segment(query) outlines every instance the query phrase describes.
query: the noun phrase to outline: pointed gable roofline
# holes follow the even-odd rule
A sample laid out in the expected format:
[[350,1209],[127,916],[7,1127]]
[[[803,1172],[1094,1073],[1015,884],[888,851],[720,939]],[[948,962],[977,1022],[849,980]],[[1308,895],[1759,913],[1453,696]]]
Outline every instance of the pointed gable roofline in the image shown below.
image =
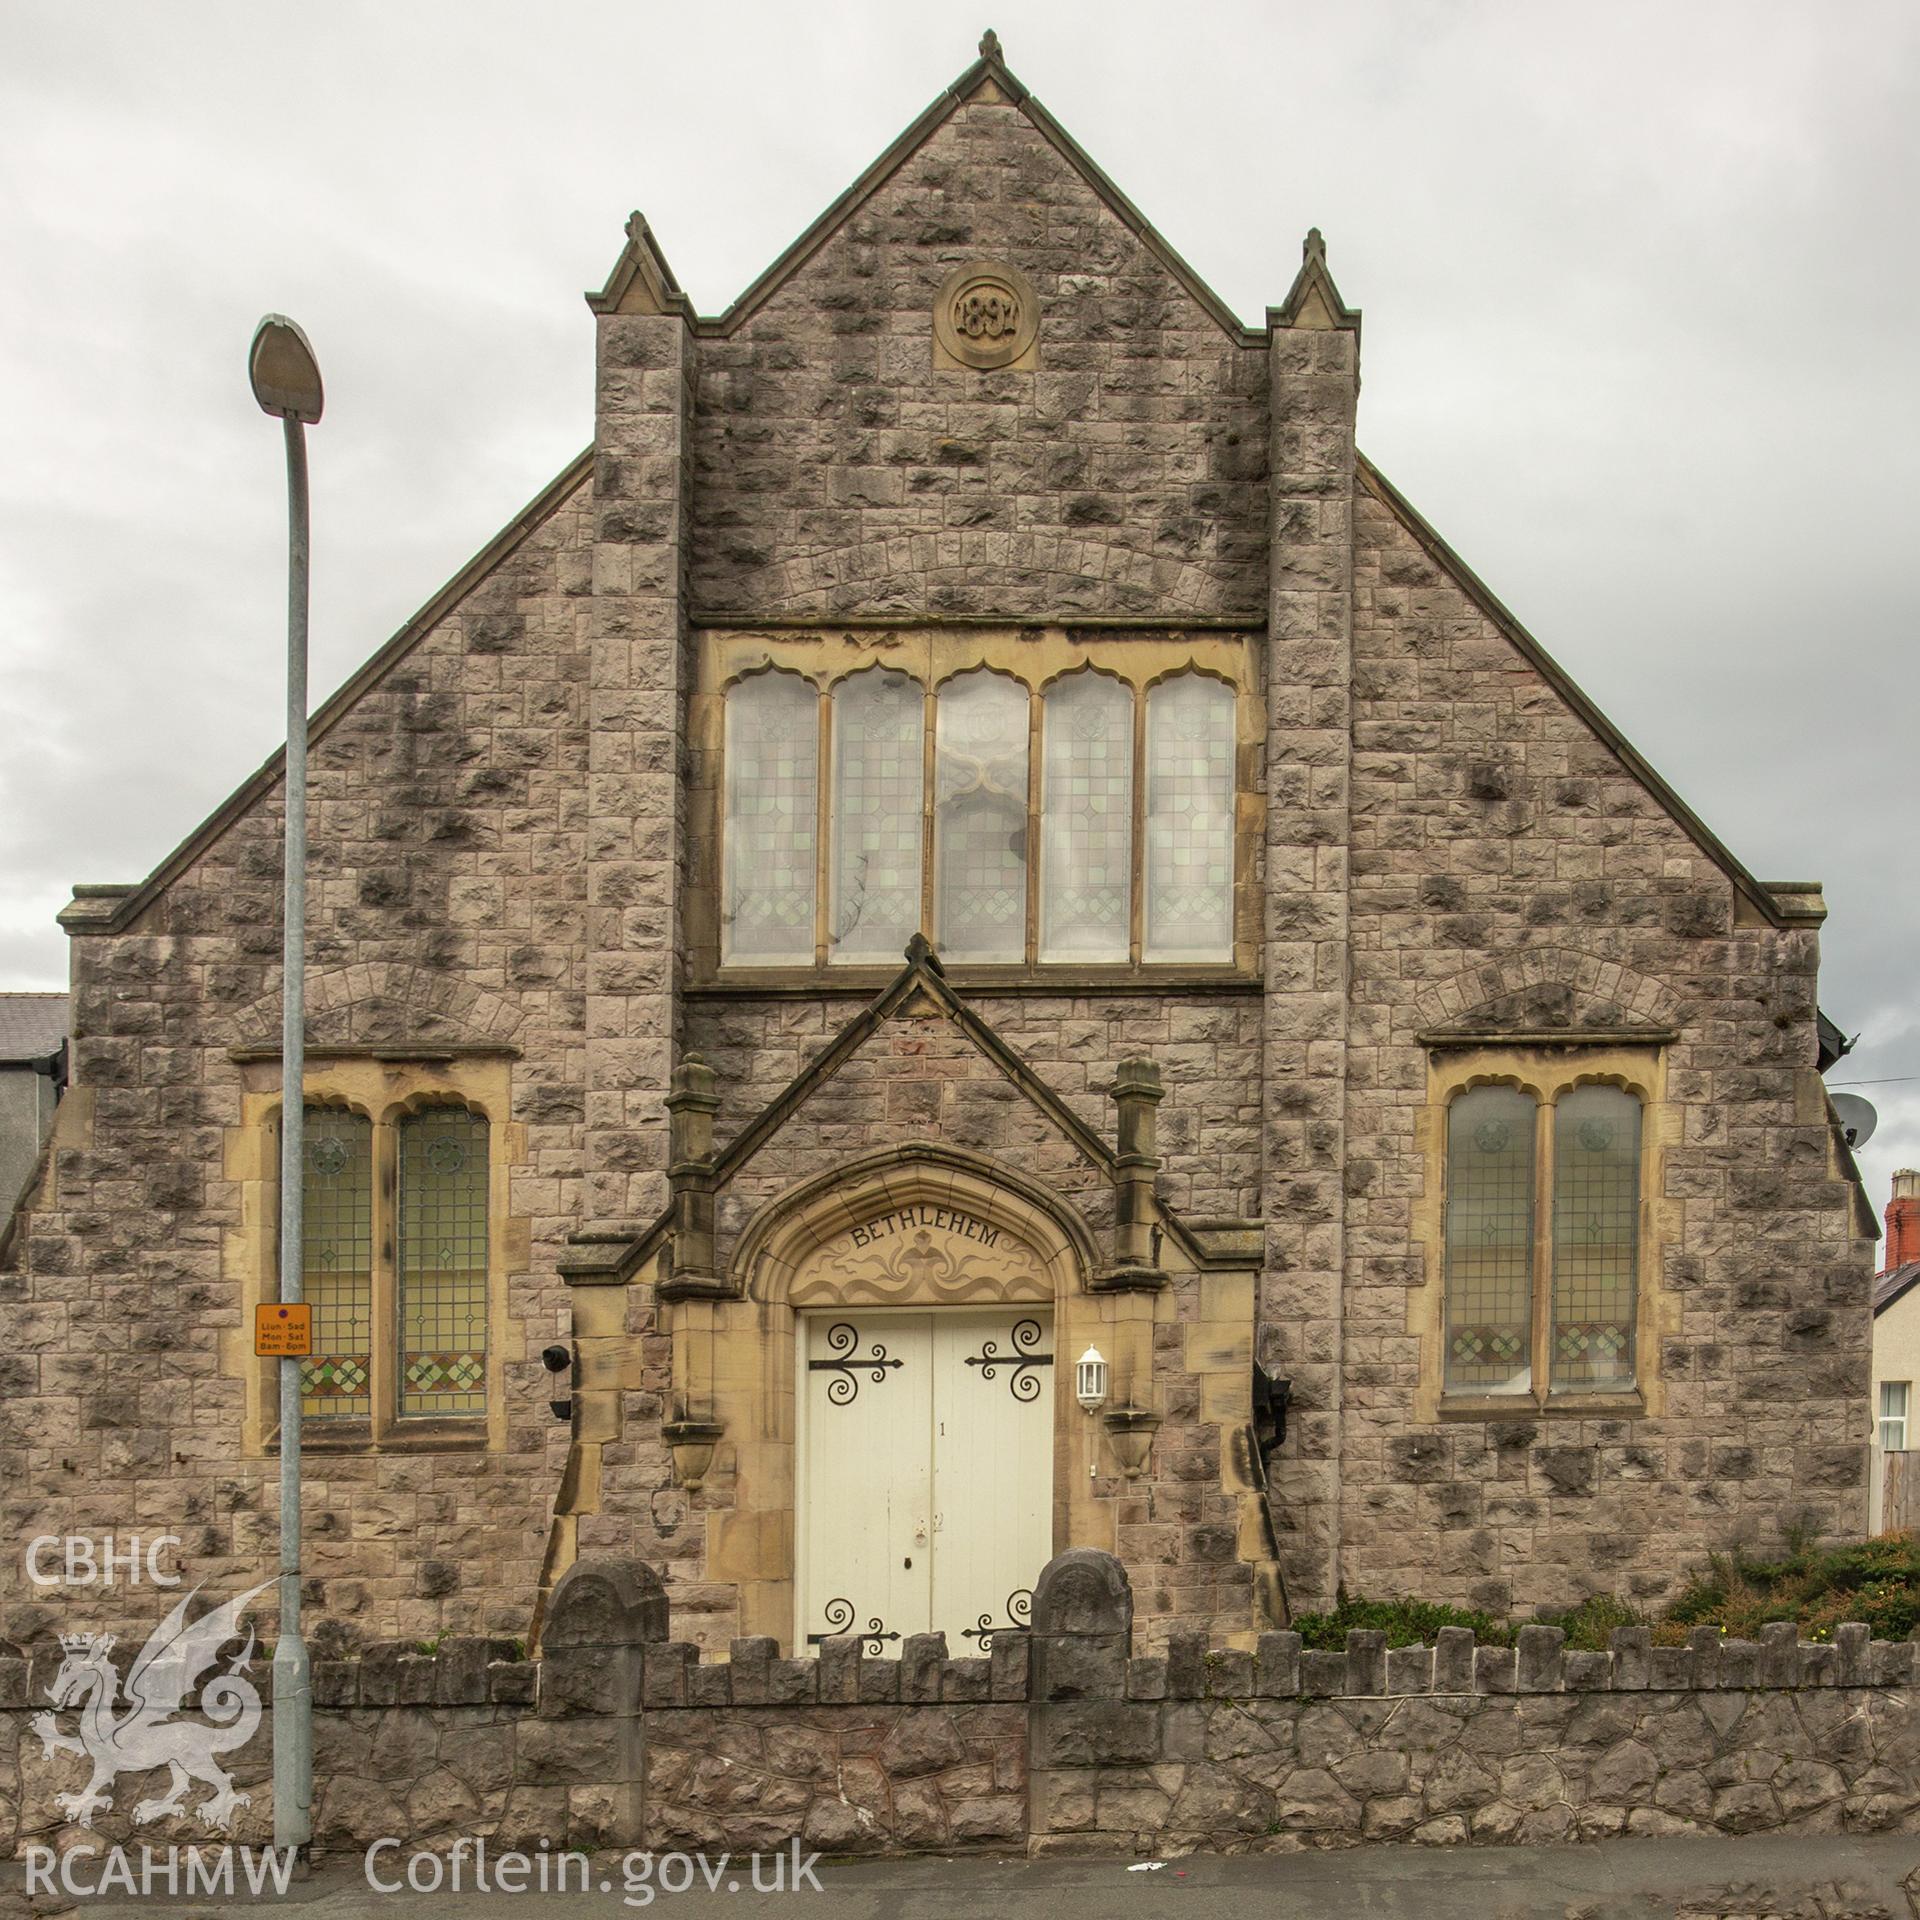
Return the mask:
[[602,290],[584,295],[594,312],[679,313],[698,336],[726,337],[746,323],[957,110],[984,92],[1015,106],[1235,343],[1253,348],[1267,343],[1267,329],[1249,329],[1006,65],[996,36],[990,29],[980,42],[980,56],[902,132],[856,180],[717,317],[698,317],[670,270],[646,220],[636,211],[628,221],[627,243]]
[[[310,716],[308,746],[315,746],[440,623],[457,610],[463,600],[535,533],[592,474],[593,450],[590,446],[572,461],[519,515],[488,542]],[[285,747],[279,748],[139,883],[81,884],[73,887],[73,900],[55,918],[68,935],[122,932],[284,778]]]
[[[923,934],[910,939],[901,971],[739,1131],[713,1161],[708,1178],[712,1192],[726,1188],[780,1130],[890,1019],[928,1013],[944,1018],[1038,1110],[1096,1172],[1112,1184],[1120,1174],[1120,1157],[958,992]],[[556,1263],[560,1275],[574,1285],[624,1283],[666,1244],[675,1223],[673,1201],[641,1230],[577,1230]],[[1218,1250],[1208,1241],[1205,1222],[1189,1222],[1163,1200],[1158,1205],[1158,1224],[1198,1270],[1243,1265],[1245,1257],[1234,1250]]]
[[1771,886],[1756,879],[1582,689],[1412,505],[1364,454],[1355,454],[1358,479],[1389,510],[1434,564],[1461,588],[1486,617],[1707,856],[1726,874],[1737,895],[1772,927],[1818,924],[1825,908],[1801,909],[1794,895],[1814,890],[1783,882]]

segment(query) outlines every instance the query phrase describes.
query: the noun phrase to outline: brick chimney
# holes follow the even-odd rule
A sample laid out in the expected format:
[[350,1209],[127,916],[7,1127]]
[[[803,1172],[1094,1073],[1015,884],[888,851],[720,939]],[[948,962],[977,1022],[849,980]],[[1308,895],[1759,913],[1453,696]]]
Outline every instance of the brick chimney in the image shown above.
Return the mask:
[[1920,1258],[1920,1171],[1905,1169],[1893,1174],[1893,1194],[1885,1212],[1885,1237],[1883,1273]]

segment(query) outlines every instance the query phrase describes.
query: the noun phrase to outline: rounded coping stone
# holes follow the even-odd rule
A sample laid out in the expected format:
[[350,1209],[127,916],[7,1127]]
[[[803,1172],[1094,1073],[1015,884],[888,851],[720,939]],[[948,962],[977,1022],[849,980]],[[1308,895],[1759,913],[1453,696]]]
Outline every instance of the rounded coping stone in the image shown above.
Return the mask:
[[1094,1548],[1071,1548],[1055,1556],[1043,1569],[1035,1585],[1031,1615],[1031,1631],[1036,1637],[1063,1634],[1131,1637],[1133,1610],[1131,1587],[1124,1569],[1114,1556]]
[[604,1557],[577,1561],[556,1586],[549,1604],[542,1642],[543,1651],[587,1647],[621,1647],[668,1640],[668,1602],[660,1576],[648,1565],[635,1559]]

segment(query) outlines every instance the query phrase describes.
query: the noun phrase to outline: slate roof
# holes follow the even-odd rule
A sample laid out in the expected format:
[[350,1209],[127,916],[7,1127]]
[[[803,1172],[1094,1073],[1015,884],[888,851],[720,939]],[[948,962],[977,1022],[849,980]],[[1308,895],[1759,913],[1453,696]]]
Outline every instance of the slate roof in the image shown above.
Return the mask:
[[1872,1296],[1872,1311],[1876,1317],[1902,1297],[1920,1281],[1920,1260],[1906,1262],[1875,1278]]
[[68,995],[50,992],[0,992],[0,1064],[15,1064],[43,1058],[57,1051],[68,1035]]

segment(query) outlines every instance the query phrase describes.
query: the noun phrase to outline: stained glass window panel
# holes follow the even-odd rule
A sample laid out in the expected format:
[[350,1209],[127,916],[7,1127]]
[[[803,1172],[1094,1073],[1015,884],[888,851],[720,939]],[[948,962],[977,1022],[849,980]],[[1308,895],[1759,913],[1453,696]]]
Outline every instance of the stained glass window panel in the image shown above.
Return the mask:
[[1531,1388],[1531,1306],[1533,1251],[1535,1106],[1531,1098],[1510,1087],[1479,1087],[1455,1097],[1448,1110],[1446,1252],[1446,1390],[1473,1393],[1529,1392]]
[[1628,1389],[1634,1378],[1641,1105],[1637,1098],[1618,1087],[1587,1085],[1570,1090],[1557,1102],[1554,1127],[1552,1387],[1556,1390]]
[[814,960],[818,813],[819,695],[801,675],[775,670],[733,685],[726,696],[723,915],[723,960],[734,963],[805,964]]
[[488,1220],[488,1144],[485,1118],[462,1109],[433,1108],[405,1117],[399,1125],[397,1302],[399,1325],[399,1412],[403,1415],[480,1415],[486,1407]]
[[1040,958],[1047,961],[1126,961],[1130,956],[1133,766],[1133,695],[1126,685],[1089,670],[1056,681],[1045,696],[1043,722],[1042,866]]
[[937,939],[942,953],[953,960],[1016,962],[1025,958],[1029,697],[1022,685],[983,669],[958,676],[941,686],[937,701],[935,858]]
[[853,675],[834,689],[832,721],[834,774],[831,959],[837,962],[898,960],[921,921],[924,695],[918,683],[898,672],[876,669]]
[[372,1126],[366,1117],[338,1108],[308,1107],[304,1119],[303,1228],[302,1286],[304,1299],[312,1308],[313,1352],[300,1362],[303,1418],[368,1417],[370,1407],[373,1310],[372,1255]]
[[1231,687],[1190,672],[1158,684],[1149,692],[1147,720],[1146,895],[1144,958],[1150,961],[1229,961],[1232,957],[1235,780],[1235,697]]

